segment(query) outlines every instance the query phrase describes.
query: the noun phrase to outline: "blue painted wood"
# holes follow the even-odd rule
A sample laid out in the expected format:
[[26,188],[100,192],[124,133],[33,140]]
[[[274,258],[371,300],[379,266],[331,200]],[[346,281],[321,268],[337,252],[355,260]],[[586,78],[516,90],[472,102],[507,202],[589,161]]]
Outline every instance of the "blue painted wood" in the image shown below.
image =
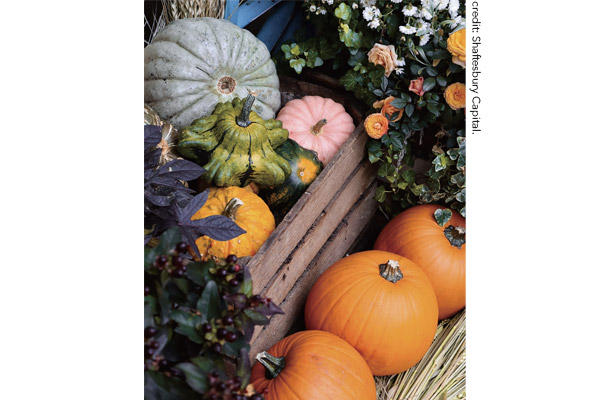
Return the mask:
[[274,46],[270,51],[272,55],[279,51],[282,44],[294,40],[294,33],[304,25],[305,18],[304,20],[305,15],[303,11],[299,10],[291,19],[284,30]]
[[239,5],[239,0],[226,0],[225,7],[224,19],[228,19],[233,16],[233,14],[237,9]]
[[256,19],[265,13],[271,8],[278,4],[283,0],[248,0],[240,5],[234,12],[225,13],[225,18],[232,22],[241,28],[243,28]]
[[272,11],[257,35],[258,39],[265,43],[270,52],[271,52],[290,21],[293,12],[295,8],[296,2],[292,1],[288,1],[281,4]]

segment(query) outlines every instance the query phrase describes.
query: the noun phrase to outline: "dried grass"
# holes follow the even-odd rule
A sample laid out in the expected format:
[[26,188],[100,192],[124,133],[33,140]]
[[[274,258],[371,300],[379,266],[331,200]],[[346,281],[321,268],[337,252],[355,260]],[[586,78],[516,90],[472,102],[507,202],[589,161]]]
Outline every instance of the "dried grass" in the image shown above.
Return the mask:
[[466,400],[466,361],[465,338],[466,334],[465,311],[463,311],[452,318],[441,322],[438,327],[435,338],[430,348],[420,362],[405,372],[392,376],[376,377],[377,391],[377,399],[385,400]]
[[224,18],[225,4],[227,0],[162,0],[163,8],[163,16],[167,24],[175,20],[185,18],[190,18],[211,17],[220,19]]

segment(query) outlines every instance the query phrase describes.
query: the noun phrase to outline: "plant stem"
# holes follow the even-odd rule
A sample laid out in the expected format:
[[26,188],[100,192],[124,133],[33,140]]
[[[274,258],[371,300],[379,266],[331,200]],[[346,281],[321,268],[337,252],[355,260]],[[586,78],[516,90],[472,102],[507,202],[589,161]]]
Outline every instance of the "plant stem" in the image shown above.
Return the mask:
[[252,106],[256,98],[250,92],[244,102],[242,110],[240,114],[236,119],[237,125],[241,127],[248,127],[252,123],[249,118],[249,115],[251,111]]
[[223,215],[229,218],[234,221],[235,221],[236,213],[239,208],[240,207],[245,203],[238,198],[232,198],[227,204],[222,214]]
[[319,136],[322,132],[322,130],[323,126],[327,124],[329,122],[325,119],[320,119],[312,128],[311,126],[310,132],[315,136]]
[[388,260],[388,262],[384,264],[379,265],[380,275],[382,277],[390,282],[395,283],[402,279],[403,275],[400,269],[399,262],[394,260]]
[[265,367],[266,371],[266,376],[268,379],[272,379],[278,376],[285,366],[285,357],[275,357],[264,351],[257,354],[255,358]]

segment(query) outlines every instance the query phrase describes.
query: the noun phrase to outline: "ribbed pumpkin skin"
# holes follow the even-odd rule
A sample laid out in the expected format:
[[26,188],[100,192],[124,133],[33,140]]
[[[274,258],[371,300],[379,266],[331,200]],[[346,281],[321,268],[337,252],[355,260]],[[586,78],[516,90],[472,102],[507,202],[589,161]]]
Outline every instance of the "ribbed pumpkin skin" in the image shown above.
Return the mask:
[[261,394],[266,388],[265,400],[314,400],[376,400],[376,390],[373,376],[367,364],[360,354],[346,342],[335,335],[321,331],[310,330],[298,332],[281,340],[269,349],[268,353],[276,357],[285,356],[285,367],[276,378],[269,380],[265,378],[265,368],[257,361],[252,369],[251,382],[256,390]]
[[[265,45],[251,33],[225,20],[206,18],[177,19],[159,32],[144,51],[145,102],[158,112],[160,116],[180,129],[188,125],[194,120],[211,114],[217,103],[230,101],[235,97],[243,98],[247,96],[249,89],[257,92],[257,100],[253,110],[264,119],[273,118],[280,105],[279,81],[274,64]],[[234,80],[234,88],[223,88],[220,84],[225,76]]]
[[[374,375],[384,375],[395,374],[411,367],[421,359],[428,349],[434,337],[437,325],[438,309],[433,289],[424,272],[412,262],[396,254],[373,250],[353,254],[340,260],[323,273],[310,291],[305,308],[305,322],[307,329],[318,329],[333,333],[344,339],[359,351],[367,362]],[[379,275],[379,264],[385,264],[389,260],[398,261],[404,277],[396,283],[391,283]]]
[[[353,120],[342,105],[330,99],[317,96],[306,96],[301,99],[290,100],[279,112],[276,119],[282,121],[283,127],[290,132],[289,138],[295,141],[305,148],[315,151],[324,165],[328,163],[341,146],[355,129]],[[321,119],[327,119],[327,124],[322,127],[321,132],[318,136],[312,134],[311,130]]]
[[221,215],[232,198],[239,198],[244,204],[238,208],[235,217],[235,223],[247,232],[229,241],[216,241],[206,236],[199,237],[196,242],[204,260],[214,257],[224,258],[232,254],[238,257],[253,256],[259,249],[275,228],[275,220],[268,207],[260,197],[248,190],[237,187],[229,187],[225,188],[211,188],[205,205],[193,215],[192,220],[200,219],[213,215]]
[[[439,320],[450,317],[465,307],[465,283],[466,275],[465,260],[466,244],[462,245],[460,249],[451,245],[444,234],[444,228],[439,226],[434,217],[435,210],[443,207],[436,205],[427,204],[413,207],[403,212],[391,220],[383,229],[375,242],[374,249],[388,251],[399,254],[410,259],[425,271],[434,287],[439,307]],[[466,220],[454,210],[449,225],[466,227]]]

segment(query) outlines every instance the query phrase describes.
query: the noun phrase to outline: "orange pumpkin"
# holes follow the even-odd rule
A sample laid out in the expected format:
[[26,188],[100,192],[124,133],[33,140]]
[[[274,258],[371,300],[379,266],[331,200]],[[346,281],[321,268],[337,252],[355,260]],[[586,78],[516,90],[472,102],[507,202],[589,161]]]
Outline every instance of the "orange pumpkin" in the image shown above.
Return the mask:
[[439,308],[439,319],[445,319],[455,314],[465,307],[465,254],[466,250],[465,239],[465,220],[458,212],[453,212],[450,220],[443,228],[438,224],[434,216],[435,210],[446,208],[435,205],[428,204],[413,207],[403,212],[390,221],[383,229],[375,243],[374,248],[399,254],[412,260],[426,272],[435,290]]
[[386,375],[393,374],[406,370],[418,362],[427,351],[434,337],[437,325],[438,309],[433,288],[425,273],[415,264],[409,260],[393,253],[372,250],[353,254],[340,260],[323,273],[310,291],[305,308],[305,322],[307,329],[319,329],[333,333],[344,339],[358,350],[367,362],[374,375]]
[[355,129],[353,120],[342,105],[330,99],[317,96],[306,96],[301,99],[290,100],[279,112],[276,119],[282,121],[284,129],[289,130],[289,138],[295,141],[304,148],[315,151],[320,161],[325,165],[331,160],[334,155]]
[[257,392],[264,394],[266,400],[308,399],[323,400],[376,400],[376,389],[372,373],[362,356],[349,344],[335,335],[321,331],[312,330],[298,332],[281,340],[266,352],[259,353],[256,357],[259,362],[252,368],[251,382]]
[[253,256],[259,249],[275,228],[275,222],[273,214],[261,198],[247,189],[236,187],[228,187],[224,188],[211,188],[205,205],[193,215],[192,220],[201,219],[213,215],[224,215],[230,218],[239,226],[247,232],[229,241],[216,241],[206,236],[202,236],[196,240],[197,247],[201,253],[202,259],[206,260],[211,257],[224,258],[232,254],[238,257]]

